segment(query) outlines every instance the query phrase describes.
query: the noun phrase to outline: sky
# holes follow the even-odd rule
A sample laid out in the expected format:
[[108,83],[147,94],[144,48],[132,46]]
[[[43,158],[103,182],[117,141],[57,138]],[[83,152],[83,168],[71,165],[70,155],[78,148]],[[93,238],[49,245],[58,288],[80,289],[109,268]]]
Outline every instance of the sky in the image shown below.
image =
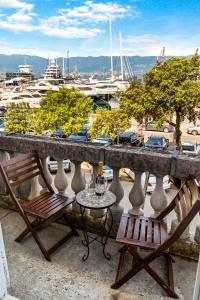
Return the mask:
[[139,55],[144,56],[153,55],[157,56],[161,51],[162,47],[166,47],[166,55],[189,55],[195,53],[196,48],[200,47],[200,0],[123,0],[119,1],[75,0],[70,1],[66,0],[0,0],[0,54],[22,54],[35,55],[53,58],[60,56],[65,56],[68,50],[71,56],[91,56],[110,55],[109,34],[109,27],[110,19],[112,24],[113,48],[113,54],[118,56],[120,51],[119,32],[121,32],[122,38],[122,51],[124,55]]

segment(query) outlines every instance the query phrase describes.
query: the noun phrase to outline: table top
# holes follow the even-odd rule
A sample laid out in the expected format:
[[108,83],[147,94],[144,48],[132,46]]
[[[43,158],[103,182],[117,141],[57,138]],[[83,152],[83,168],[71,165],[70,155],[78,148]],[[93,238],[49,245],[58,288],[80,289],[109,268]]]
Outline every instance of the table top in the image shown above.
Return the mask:
[[116,199],[116,196],[110,191],[106,190],[104,194],[105,195],[100,196],[96,195],[94,187],[89,189],[85,189],[80,192],[76,195],[76,200],[78,204],[86,208],[93,209],[100,209],[107,208],[111,206],[115,203]]

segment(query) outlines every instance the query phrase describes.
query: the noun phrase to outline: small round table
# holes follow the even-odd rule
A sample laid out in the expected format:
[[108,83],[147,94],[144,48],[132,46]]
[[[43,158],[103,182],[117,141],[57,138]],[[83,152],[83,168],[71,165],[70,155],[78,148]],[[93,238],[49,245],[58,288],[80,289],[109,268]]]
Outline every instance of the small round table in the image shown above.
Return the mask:
[[[82,243],[87,249],[87,254],[84,254],[82,258],[83,261],[86,261],[89,256],[90,250],[90,244],[95,241],[99,242],[103,247],[103,254],[105,258],[109,260],[112,256],[110,254],[105,252],[105,250],[106,244],[112,228],[113,223],[113,219],[112,212],[110,208],[116,201],[116,196],[111,192],[107,190],[105,191],[104,195],[100,196],[96,195],[95,190],[96,189],[91,188],[83,190],[76,195],[76,200],[80,207],[83,231],[84,239]],[[89,235],[86,226],[86,222],[84,216],[85,210],[88,209],[96,210],[101,209],[106,209],[106,211],[104,223],[102,233],[94,237]],[[110,215],[111,222],[107,234],[106,234],[105,230],[107,221],[108,219],[108,215]]]

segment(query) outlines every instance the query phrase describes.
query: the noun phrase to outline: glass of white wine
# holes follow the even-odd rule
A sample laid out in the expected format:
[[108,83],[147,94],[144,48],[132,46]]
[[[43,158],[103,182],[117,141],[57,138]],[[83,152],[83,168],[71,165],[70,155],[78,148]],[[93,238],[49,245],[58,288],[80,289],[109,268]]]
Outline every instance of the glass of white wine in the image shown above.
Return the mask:
[[86,170],[84,173],[84,178],[85,180],[87,193],[90,194],[89,190],[92,183],[93,178],[93,174],[92,169],[88,169],[90,170]]

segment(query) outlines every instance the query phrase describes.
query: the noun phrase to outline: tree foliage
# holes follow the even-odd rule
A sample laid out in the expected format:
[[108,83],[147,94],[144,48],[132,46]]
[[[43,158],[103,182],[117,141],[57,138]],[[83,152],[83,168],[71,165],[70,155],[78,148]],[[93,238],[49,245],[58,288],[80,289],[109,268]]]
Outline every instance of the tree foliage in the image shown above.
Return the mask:
[[58,92],[52,91],[48,91],[45,96],[41,99],[40,104],[40,108],[37,114],[37,124],[44,130],[53,130],[62,127],[63,131],[67,135],[73,132],[78,132],[83,126],[87,120],[88,116],[91,111],[92,105],[92,100],[88,97],[81,93],[73,89],[60,88]]
[[72,89],[60,88],[58,92],[52,91],[48,91],[45,96],[40,100],[40,109],[31,109],[28,103],[12,104],[7,108],[6,121],[6,130],[10,131],[15,132],[25,133],[30,131],[41,134],[46,131],[52,131],[61,127],[66,135],[72,132],[78,132],[85,123],[91,110],[92,106],[92,100],[88,97],[83,94]]
[[[167,121],[176,128],[176,143],[179,148],[181,144],[181,131],[180,127],[182,122],[187,118],[191,121],[195,121],[198,114],[196,108],[200,107],[200,88],[199,77],[200,59],[197,53],[190,58],[184,57],[181,58],[173,57],[163,63],[156,70],[153,66],[145,75],[143,84],[134,80],[126,91],[120,95],[120,106],[125,114],[129,111],[128,115],[135,118],[139,122],[148,115],[152,115],[158,124]],[[172,116],[175,116],[175,121],[172,121]]]
[[101,108],[96,111],[95,117],[94,115],[94,120],[90,128],[89,133],[92,138],[96,138],[102,135],[104,135],[108,136],[110,140],[114,141],[114,140],[118,134],[119,134],[130,127],[130,123],[128,119],[123,117],[121,110],[117,109],[114,109],[110,111]]
[[10,132],[21,133],[25,133],[33,130],[33,122],[32,124],[33,118],[34,113],[35,115],[35,110],[31,108],[29,104],[25,102],[23,102],[18,104],[12,103],[11,104],[7,106],[7,110],[5,116],[5,130]]

